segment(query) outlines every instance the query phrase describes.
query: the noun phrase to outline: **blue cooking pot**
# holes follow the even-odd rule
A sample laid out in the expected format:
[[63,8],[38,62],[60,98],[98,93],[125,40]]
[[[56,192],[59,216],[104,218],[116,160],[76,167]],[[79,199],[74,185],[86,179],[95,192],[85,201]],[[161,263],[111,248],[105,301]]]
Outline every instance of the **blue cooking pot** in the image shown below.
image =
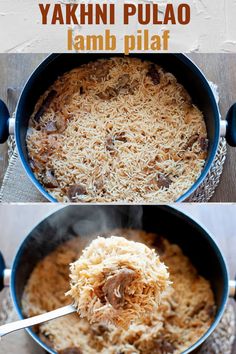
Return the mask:
[[[203,181],[209,171],[217,152],[220,136],[225,136],[228,143],[232,146],[236,146],[236,104],[232,106],[227,115],[226,120],[221,120],[217,102],[212,90],[206,78],[197,66],[186,56],[182,54],[136,54],[132,56],[138,57],[144,60],[149,60],[158,64],[175,75],[179,82],[183,84],[190,94],[194,102],[204,114],[209,141],[208,154],[205,165],[200,176],[188,191],[176,200],[178,202],[186,200],[198,187]],[[20,158],[27,175],[42,194],[50,201],[57,202],[44,188],[35,177],[30,167],[27,151],[26,142],[26,136],[29,120],[38,99],[58,77],[60,75],[84,63],[98,59],[113,56],[115,54],[52,54],[47,57],[36,69],[31,75],[23,89],[17,105],[16,111],[15,120],[11,119],[7,108],[4,102],[0,101],[0,143],[5,142],[9,135],[14,129],[17,147]]]
[[[36,264],[63,242],[79,235],[85,237],[94,233],[98,234],[118,228],[125,228],[142,229],[148,232],[156,233],[165,237],[171,242],[179,245],[195,266],[200,274],[210,281],[214,294],[217,308],[214,321],[209,329],[196,343],[186,350],[182,354],[192,353],[196,352],[214,330],[218,324],[224,312],[228,296],[235,296],[235,281],[229,281],[229,276],[225,261],[220,250],[207,230],[189,217],[177,210],[168,206],[100,205],[73,205],[62,208],[46,218],[32,230],[22,243],[14,259],[11,274],[5,269],[4,260],[0,258],[0,290],[6,282],[10,284],[13,303],[19,317],[23,319],[21,300],[25,285]],[[48,353],[55,354],[56,352],[43,342],[32,329],[26,330],[39,345],[45,349]]]

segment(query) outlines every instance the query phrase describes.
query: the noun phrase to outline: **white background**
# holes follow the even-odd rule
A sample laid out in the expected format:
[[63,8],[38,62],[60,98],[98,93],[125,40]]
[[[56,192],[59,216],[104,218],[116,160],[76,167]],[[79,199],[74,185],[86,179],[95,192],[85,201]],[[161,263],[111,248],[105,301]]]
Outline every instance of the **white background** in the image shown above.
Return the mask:
[[[166,2],[172,3],[176,6],[183,2],[190,4],[192,9],[192,19],[190,24],[186,26],[177,25],[175,26],[142,26],[138,24],[136,19],[128,26],[122,26],[122,11],[124,2],[137,3],[137,0],[108,0],[107,3],[112,2],[116,3],[116,25],[111,27],[112,32],[117,35],[118,42],[117,47],[118,52],[123,52],[123,37],[124,33],[136,33],[137,29],[148,28],[151,34],[158,34],[163,28],[171,30],[170,52],[190,52],[194,51],[207,52],[236,52],[236,0],[169,0],[156,1],[163,7]],[[55,4],[57,1],[49,0],[0,0],[0,52],[65,52],[67,47],[67,27],[58,25],[54,26],[50,25],[41,25],[41,16],[38,6],[38,2]],[[104,34],[104,29],[110,26],[78,26],[73,28],[77,33],[86,34]],[[85,0],[84,3],[101,3],[105,1]],[[61,1],[57,0],[61,3],[78,2],[78,1],[67,0]],[[138,1],[144,3],[153,2],[149,1]]]

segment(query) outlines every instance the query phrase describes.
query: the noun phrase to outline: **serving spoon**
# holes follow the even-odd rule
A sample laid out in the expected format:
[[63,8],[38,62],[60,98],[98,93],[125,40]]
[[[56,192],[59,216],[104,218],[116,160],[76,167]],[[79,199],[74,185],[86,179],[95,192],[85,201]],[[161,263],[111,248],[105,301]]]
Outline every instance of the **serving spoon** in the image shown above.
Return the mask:
[[62,307],[52,311],[39,315],[28,318],[10,323],[0,326],[0,338],[15,331],[19,330],[39,324],[45,322],[76,312],[76,308],[71,305],[67,305],[67,306]]

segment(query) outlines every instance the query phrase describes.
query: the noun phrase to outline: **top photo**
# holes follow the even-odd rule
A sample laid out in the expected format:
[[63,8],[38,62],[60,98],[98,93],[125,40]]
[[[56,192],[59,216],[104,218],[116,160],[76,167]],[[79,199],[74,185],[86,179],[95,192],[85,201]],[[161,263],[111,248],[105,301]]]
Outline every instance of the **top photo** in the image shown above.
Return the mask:
[[13,54],[0,54],[0,203],[16,202],[109,203],[161,204],[179,202],[236,202],[235,174],[236,170],[236,54],[204,54],[200,53],[180,54],[111,54]]

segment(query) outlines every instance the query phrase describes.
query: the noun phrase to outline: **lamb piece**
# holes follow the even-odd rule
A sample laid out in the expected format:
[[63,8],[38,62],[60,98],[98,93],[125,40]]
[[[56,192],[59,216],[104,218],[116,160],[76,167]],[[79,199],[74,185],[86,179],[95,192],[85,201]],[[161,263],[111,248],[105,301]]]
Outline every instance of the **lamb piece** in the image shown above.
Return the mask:
[[46,111],[49,107],[52,101],[56,95],[58,93],[54,90],[51,90],[48,95],[43,102],[41,106],[36,113],[33,119],[38,123],[39,123],[40,119],[42,116]]
[[106,188],[104,186],[104,179],[101,177],[100,177],[94,182],[94,186],[98,192],[99,191],[100,191],[104,193],[106,192]]
[[129,85],[130,77],[128,74],[122,74],[124,75],[120,76],[117,82],[116,87],[107,87],[106,90],[98,94],[98,95],[101,99],[108,100],[113,99],[111,98],[117,97],[119,93],[133,93],[133,88]]
[[101,336],[105,333],[109,331],[108,327],[107,326],[102,324],[97,324],[99,325],[94,324],[91,328],[92,330],[95,334],[96,335]]
[[149,67],[147,74],[151,79],[154,85],[158,85],[160,82],[160,75],[157,69],[156,68],[155,64],[151,64]]
[[103,62],[100,62],[98,61],[94,63],[91,63],[90,73],[90,77],[92,80],[95,76],[95,78],[97,82],[101,82],[102,80],[106,79],[109,73],[110,69],[108,65]]
[[192,311],[189,316],[191,317],[195,317],[194,316],[199,314],[205,307],[206,306],[206,302],[204,301],[200,301],[202,302],[198,303]]
[[[193,108],[192,103],[192,99],[188,92],[186,90],[182,85],[178,83],[177,86],[178,89],[180,94],[184,101],[185,109],[186,110],[191,112],[192,108]],[[191,118],[191,113],[190,116]]]
[[195,133],[197,134],[192,135],[184,146],[184,149],[187,150],[188,148],[192,148],[193,144],[199,139],[199,134]]
[[125,136],[125,132],[119,132],[121,133],[116,133],[115,136],[115,140],[125,142],[127,142],[127,138]]
[[[53,343],[50,339],[50,336],[46,333],[40,333],[39,328],[37,332],[36,330],[37,335],[38,333],[40,338],[48,347],[52,348],[50,347],[53,347]],[[34,326],[33,329],[34,331],[34,328],[37,326]],[[40,328],[39,324],[38,327]]]
[[119,91],[121,89],[127,87],[130,80],[130,78],[129,74],[123,74],[123,75],[119,77],[118,81],[117,86],[116,86]]
[[139,84],[140,83],[136,80],[131,83],[130,75],[128,74],[123,74],[123,75],[119,77],[116,88],[120,94],[134,94],[135,89],[136,89]]
[[48,135],[49,134],[58,133],[62,133],[66,128],[67,126],[65,118],[59,115],[58,114],[55,121],[51,121],[47,122],[46,126],[44,128]]
[[170,184],[171,186],[172,181],[169,177],[164,174],[160,173],[157,176],[157,186],[160,188],[169,188]]
[[208,150],[209,141],[208,139],[204,137],[200,137],[199,139],[199,143],[202,151],[205,152],[209,151]]
[[166,339],[162,339],[160,338],[155,340],[155,348],[152,352],[152,354],[170,354],[174,352],[176,348],[175,347],[172,343],[168,342]]
[[117,96],[118,95],[118,91],[114,88],[110,87],[107,87],[105,91],[101,92],[98,94],[99,98],[103,99],[104,100],[109,100]]
[[54,171],[50,170],[46,170],[45,176],[44,176],[42,181],[45,187],[50,188],[57,188],[59,185],[57,180],[55,176],[54,175]]
[[31,168],[34,172],[42,172],[44,169],[44,167],[42,163],[41,163],[37,160],[29,159],[29,164]]
[[64,117],[58,115],[56,121],[56,125],[58,133],[60,133],[64,132],[67,127],[67,124],[65,118],[62,118]]
[[102,189],[103,187],[103,181],[101,178],[99,179],[98,180],[94,182],[94,185],[96,189]]
[[207,313],[210,319],[211,318],[215,315],[215,310],[216,310],[214,305],[207,305],[206,310]]
[[68,348],[61,350],[58,351],[58,354],[83,354],[83,353],[80,348],[76,347],[70,347],[72,348]]
[[135,272],[133,270],[126,268],[118,270],[118,273],[110,277],[106,280],[104,285],[102,289],[105,296],[108,302],[116,309],[118,309],[124,306],[125,300],[124,298],[125,288],[130,285],[135,278],[136,276]]
[[105,146],[107,151],[115,152],[114,151],[115,147],[114,143],[114,139],[113,137],[109,135],[106,139],[106,143]]
[[101,303],[105,305],[106,303],[106,301],[105,296],[103,291],[102,286],[98,286],[94,288],[94,292],[97,297],[98,297],[101,302]]
[[113,136],[112,135],[108,135],[106,139],[106,143],[105,144],[106,150],[114,153],[115,151],[115,140],[125,142],[127,142],[127,138],[125,137],[125,133],[123,132],[119,133],[118,133]]
[[45,129],[48,134],[57,132],[57,128],[56,123],[55,121],[51,121],[47,122],[47,123],[45,127]]
[[86,189],[83,185],[77,184],[70,186],[68,190],[67,191],[67,195],[71,201],[74,201],[74,198],[77,196],[86,195],[87,193]]

